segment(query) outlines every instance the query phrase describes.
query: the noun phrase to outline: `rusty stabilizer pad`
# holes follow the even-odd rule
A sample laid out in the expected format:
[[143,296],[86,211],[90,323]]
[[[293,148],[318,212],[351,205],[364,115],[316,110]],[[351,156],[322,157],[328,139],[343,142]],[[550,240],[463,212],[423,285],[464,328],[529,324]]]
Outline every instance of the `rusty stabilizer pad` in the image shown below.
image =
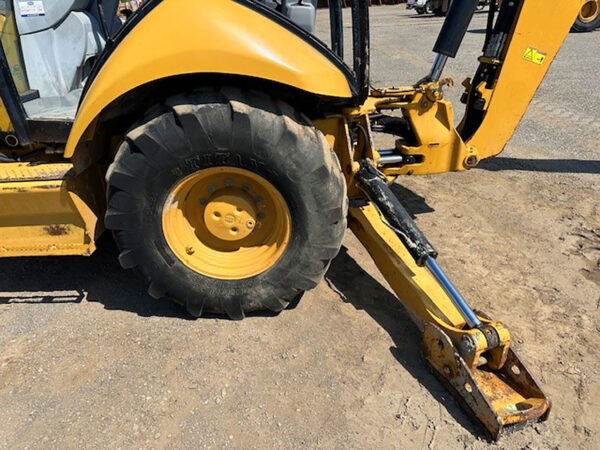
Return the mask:
[[505,364],[498,370],[491,370],[485,364],[475,368],[469,368],[448,336],[436,325],[429,323],[424,327],[424,355],[436,374],[449,389],[468,413],[482,425],[492,440],[496,440],[505,432],[519,428],[529,423],[547,420],[551,403],[537,383],[512,349],[509,349]]

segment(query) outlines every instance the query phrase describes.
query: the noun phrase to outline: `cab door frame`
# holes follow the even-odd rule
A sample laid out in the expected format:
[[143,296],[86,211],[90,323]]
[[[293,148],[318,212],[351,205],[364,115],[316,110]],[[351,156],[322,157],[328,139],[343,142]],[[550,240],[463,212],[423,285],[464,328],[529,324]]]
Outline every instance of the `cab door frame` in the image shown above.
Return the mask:
[[22,103],[21,99],[14,81],[2,43],[0,41],[0,97],[4,107],[12,125],[14,133],[9,130],[0,130],[6,144],[11,147],[31,145],[33,141],[31,138],[27,116]]

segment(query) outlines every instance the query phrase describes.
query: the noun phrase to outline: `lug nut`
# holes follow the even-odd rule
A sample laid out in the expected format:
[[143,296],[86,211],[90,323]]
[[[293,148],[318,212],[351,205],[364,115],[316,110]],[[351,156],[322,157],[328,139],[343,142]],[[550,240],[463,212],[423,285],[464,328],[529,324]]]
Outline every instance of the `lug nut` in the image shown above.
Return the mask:
[[190,246],[187,246],[185,250],[188,255],[192,255],[195,251],[194,247]]

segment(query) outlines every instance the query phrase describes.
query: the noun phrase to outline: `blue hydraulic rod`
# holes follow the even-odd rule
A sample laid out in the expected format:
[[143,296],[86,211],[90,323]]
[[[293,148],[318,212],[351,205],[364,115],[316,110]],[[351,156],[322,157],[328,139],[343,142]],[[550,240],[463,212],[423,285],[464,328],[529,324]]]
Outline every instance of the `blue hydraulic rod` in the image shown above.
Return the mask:
[[449,296],[454,304],[458,309],[470,328],[476,328],[481,326],[481,322],[474,312],[467,303],[465,299],[443,271],[434,258],[428,257],[425,261],[426,266],[442,286]]
[[367,196],[376,206],[384,218],[386,223],[395,231],[398,237],[415,260],[416,264],[421,267],[426,266],[447,293],[469,327],[476,328],[482,326],[481,322],[456,288],[436,262],[437,252],[422,232],[418,229],[411,216],[390,189],[385,178],[373,165],[370,160],[359,160],[360,168],[356,176],[356,180],[359,186]]

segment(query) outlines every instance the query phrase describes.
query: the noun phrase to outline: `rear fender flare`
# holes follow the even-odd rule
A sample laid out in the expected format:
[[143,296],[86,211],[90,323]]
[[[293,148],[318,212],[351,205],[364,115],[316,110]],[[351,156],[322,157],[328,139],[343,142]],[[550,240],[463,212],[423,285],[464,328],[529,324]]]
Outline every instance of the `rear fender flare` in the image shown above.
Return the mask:
[[101,65],[86,88],[65,148],[65,158],[72,158],[83,142],[93,138],[94,127],[98,124],[104,111],[118,99],[137,88],[159,80],[190,74],[218,74],[250,77],[289,86],[316,96],[352,100],[355,93],[350,71],[333,53],[303,37],[301,30],[274,13],[247,0],[196,2],[185,0],[153,0],[140,10],[134,26],[130,26],[126,34],[118,36],[112,49],[106,50],[100,61]]

